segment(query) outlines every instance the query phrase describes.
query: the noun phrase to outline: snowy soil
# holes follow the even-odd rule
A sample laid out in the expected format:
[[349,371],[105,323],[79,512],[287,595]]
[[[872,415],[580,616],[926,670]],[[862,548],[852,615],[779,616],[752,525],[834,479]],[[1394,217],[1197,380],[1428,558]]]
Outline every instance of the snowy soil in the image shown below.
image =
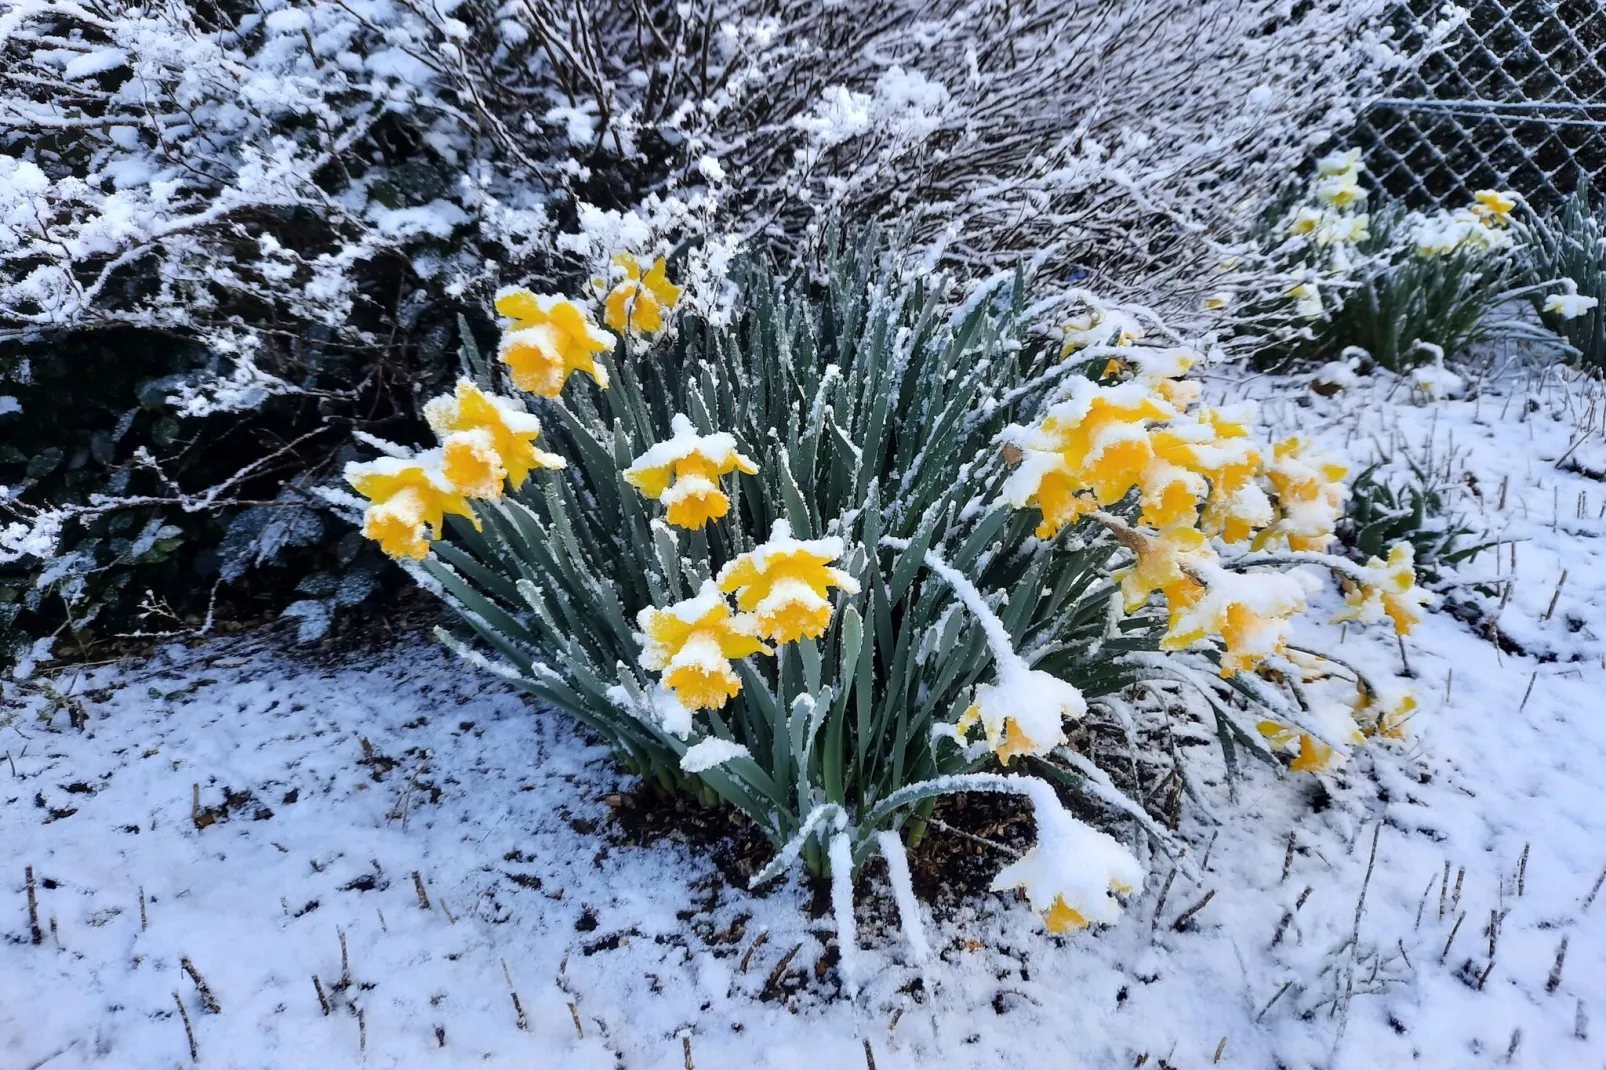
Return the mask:
[[[1508,546],[1467,564],[1506,649],[1446,613],[1430,613],[1404,650],[1422,703],[1408,744],[1367,747],[1340,772],[1318,778],[1253,766],[1231,798],[1206,732],[1188,750],[1220,825],[1189,804],[1181,829],[1206,864],[1197,886],[1158,857],[1120,925],[1059,940],[1013,897],[985,894],[926,922],[938,959],[918,970],[894,924],[885,879],[874,872],[859,903],[864,987],[855,1001],[840,997],[829,917],[810,917],[810,890],[792,879],[757,897],[727,886],[705,846],[625,838],[610,804],[633,784],[570,728],[425,645],[327,667],[258,641],[172,649],[146,661],[60,677],[88,718],[81,732],[63,707],[46,723],[27,710],[0,734],[0,1069],[189,1066],[186,1017],[202,1067],[804,1068],[995,1067],[1598,1067],[1606,1065],[1606,892],[1589,901],[1606,861],[1606,542],[1606,448],[1589,386],[1506,373],[1475,401],[1416,405],[1390,382],[1366,381],[1345,397],[1270,404],[1267,416],[1366,463],[1374,452],[1476,477],[1460,502],[1476,526],[1518,543],[1514,584]],[[1323,625],[1341,600],[1329,593],[1301,625],[1301,636],[1389,679],[1403,666],[1391,635]],[[1297,380],[1213,381],[1216,396],[1302,397]],[[39,933],[30,932],[26,870],[32,867]]]

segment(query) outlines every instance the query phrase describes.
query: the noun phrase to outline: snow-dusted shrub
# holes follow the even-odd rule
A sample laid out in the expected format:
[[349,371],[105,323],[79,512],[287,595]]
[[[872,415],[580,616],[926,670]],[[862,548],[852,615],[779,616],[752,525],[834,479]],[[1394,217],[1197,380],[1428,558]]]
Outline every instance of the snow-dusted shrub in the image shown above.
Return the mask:
[[1527,238],[1525,254],[1527,278],[1531,285],[1542,286],[1547,280],[1564,279],[1563,293],[1546,293],[1536,287],[1531,297],[1543,323],[1567,341],[1582,364],[1598,370],[1606,370],[1606,314],[1600,306],[1606,301],[1606,209],[1593,207],[1587,180],[1559,210],[1547,216],[1531,215],[1522,222]]
[[[1207,724],[1228,755],[1295,750],[1293,768],[1317,772],[1340,760],[1381,704],[1364,678],[1288,643],[1318,565],[1346,577],[1350,618],[1412,627],[1420,605],[1407,545],[1363,566],[1323,553],[1343,505],[1342,467],[1295,438],[1271,447],[1255,437],[1253,410],[1205,408],[1187,371],[1199,357],[1145,310],[1070,290],[1033,300],[1026,275],[999,275],[961,301],[952,281],[870,244],[780,278],[752,262],[737,266],[730,321],[674,310],[681,297],[661,261],[598,281],[595,303],[507,288],[496,301],[506,324],[494,366],[466,353],[476,377],[426,406],[440,446],[420,453],[375,442],[387,455],[346,469],[347,480],[367,500],[362,527],[461,614],[469,635],[440,634],[469,660],[590,726],[639,774],[667,789],[717,798],[747,814],[778,851],[760,881],[798,861],[846,880],[872,851],[894,851],[938,796],[964,791],[1019,791],[1033,801],[1039,846],[998,880],[1021,888],[1057,932],[1117,916],[1115,898],[1142,876],[1128,851],[1061,811],[1052,784],[1129,815],[1167,852],[1178,846],[1117,784],[1170,704]],[[1134,749],[1117,760],[1070,745],[1081,721],[1103,722]],[[524,399],[491,392],[500,377],[527,392]]]

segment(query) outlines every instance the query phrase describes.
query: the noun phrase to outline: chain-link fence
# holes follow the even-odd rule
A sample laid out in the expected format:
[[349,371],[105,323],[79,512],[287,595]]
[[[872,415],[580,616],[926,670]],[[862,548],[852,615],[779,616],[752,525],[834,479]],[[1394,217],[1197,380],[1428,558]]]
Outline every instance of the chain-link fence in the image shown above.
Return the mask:
[[[1373,173],[1388,192],[1420,206],[1464,203],[1475,189],[1495,187],[1520,190],[1537,206],[1548,206],[1571,194],[1586,176],[1597,191],[1606,186],[1606,1],[1589,0],[1462,0],[1469,16],[1444,45],[1363,114],[1356,133]],[[1419,47],[1442,17],[1443,0],[1400,0],[1392,19],[1396,40],[1408,50]]]

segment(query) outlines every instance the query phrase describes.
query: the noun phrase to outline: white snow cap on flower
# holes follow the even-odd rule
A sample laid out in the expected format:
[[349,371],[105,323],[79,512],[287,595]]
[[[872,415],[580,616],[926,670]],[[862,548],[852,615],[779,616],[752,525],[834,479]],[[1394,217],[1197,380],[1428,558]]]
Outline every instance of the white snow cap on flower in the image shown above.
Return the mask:
[[[1020,660],[1004,660],[999,666],[997,681],[976,688],[975,712],[991,747],[1009,747],[1011,753],[1046,753],[1065,742],[1065,719],[1078,720],[1087,712],[1087,701],[1073,685],[1039,668],[1029,668]],[[1005,721],[1013,721],[1015,732],[1005,731]]]
[[1145,877],[1141,866],[1129,850],[1107,834],[1093,828],[1071,816],[1059,804],[1045,784],[1042,791],[1031,791],[1037,830],[1037,842],[1022,858],[1001,870],[992,883],[992,890],[1024,889],[1033,910],[1046,916],[1051,931],[1068,931],[1092,922],[1111,923],[1119,919],[1120,905],[1114,894],[1136,891]]
[[699,435],[689,418],[677,413],[671,420],[671,438],[655,444],[634,461],[626,473],[639,473],[652,469],[663,468],[697,453],[721,468],[738,452],[733,435],[726,432],[717,432],[707,435]]
[[348,483],[363,475],[394,475],[413,467],[421,467],[430,483],[437,489],[444,492],[455,492],[457,488],[446,476],[443,469],[443,450],[438,447],[404,457],[384,456],[365,462],[348,462],[342,471]]
[[741,744],[716,737],[709,737],[689,747],[681,759],[680,764],[683,771],[690,773],[698,773],[718,766],[737,758],[750,756],[749,750]]

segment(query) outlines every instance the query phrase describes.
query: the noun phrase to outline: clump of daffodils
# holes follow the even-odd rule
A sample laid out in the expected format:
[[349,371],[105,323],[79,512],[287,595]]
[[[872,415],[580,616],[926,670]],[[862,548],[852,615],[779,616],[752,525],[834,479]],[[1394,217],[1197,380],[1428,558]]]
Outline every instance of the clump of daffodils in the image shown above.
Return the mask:
[[755,462],[737,451],[734,437],[722,432],[701,436],[687,417],[677,414],[672,418],[672,436],[643,453],[623,474],[624,480],[648,498],[659,501],[665,506],[667,521],[672,525],[694,531],[726,515],[731,502],[721,486],[720,479],[738,471],[751,476],[759,471]]
[[[1192,362],[1167,350],[1127,361],[1134,377],[1111,385],[1070,377],[1061,399],[1032,424],[1007,428],[1002,439],[1016,466],[1002,488],[1009,505],[1040,511],[1039,537],[1049,538],[1080,518],[1091,517],[1111,531],[1134,559],[1116,575],[1126,613],[1137,612],[1158,592],[1168,607],[1168,628],[1161,645],[1168,650],[1214,647],[1222,675],[1256,671],[1267,659],[1284,652],[1296,616],[1306,608],[1308,574],[1265,567],[1239,567],[1221,552],[1246,542],[1252,551],[1319,555],[1330,543],[1344,504],[1346,466],[1295,437],[1267,449],[1250,432],[1253,410],[1212,408],[1198,403],[1198,392],[1180,380]],[[1377,562],[1357,571],[1348,619],[1370,621],[1388,614],[1404,632],[1425,596],[1416,586],[1409,545],[1395,546],[1389,563]],[[1005,721],[995,718],[988,737],[1016,751]]]

